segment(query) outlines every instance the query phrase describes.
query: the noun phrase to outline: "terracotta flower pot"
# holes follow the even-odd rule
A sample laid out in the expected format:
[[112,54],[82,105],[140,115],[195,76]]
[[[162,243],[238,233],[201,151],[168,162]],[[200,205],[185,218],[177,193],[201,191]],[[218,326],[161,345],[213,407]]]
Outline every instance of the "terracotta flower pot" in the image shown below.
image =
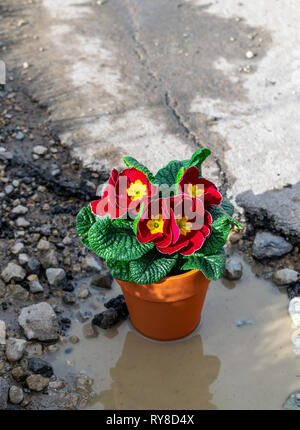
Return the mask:
[[201,271],[193,270],[177,276],[166,277],[157,283],[151,284],[138,284],[116,280],[122,289],[129,312],[132,323],[136,329],[144,335],[153,339],[160,340],[175,340],[186,336],[192,332],[199,325],[200,318],[208,287],[210,281],[205,277]]

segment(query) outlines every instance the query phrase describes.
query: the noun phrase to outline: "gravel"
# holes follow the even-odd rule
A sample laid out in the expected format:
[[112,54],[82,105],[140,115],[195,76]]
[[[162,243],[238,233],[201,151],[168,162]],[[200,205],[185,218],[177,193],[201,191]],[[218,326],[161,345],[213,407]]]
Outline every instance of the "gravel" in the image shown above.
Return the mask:
[[282,237],[268,232],[258,232],[255,237],[253,245],[253,256],[258,259],[278,257],[282,256],[290,252],[294,247]]

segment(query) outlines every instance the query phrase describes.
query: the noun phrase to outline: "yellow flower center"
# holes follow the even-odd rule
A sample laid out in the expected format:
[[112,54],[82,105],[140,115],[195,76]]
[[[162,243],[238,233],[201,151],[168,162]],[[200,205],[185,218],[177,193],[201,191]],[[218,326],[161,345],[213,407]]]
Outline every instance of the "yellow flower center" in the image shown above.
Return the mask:
[[192,197],[201,197],[204,193],[204,187],[200,185],[194,184],[196,185],[191,184],[188,184],[187,190],[188,194]]
[[142,180],[136,180],[135,182],[130,184],[129,188],[127,189],[127,193],[129,197],[130,197],[132,201],[137,200],[142,200],[145,195],[147,194],[146,189],[147,189],[147,185],[144,184],[140,181]]
[[147,226],[150,231],[151,234],[162,233],[163,233],[164,220],[162,219],[162,215],[160,214],[157,216],[152,217],[152,219],[147,222]]
[[188,222],[188,218],[186,217],[182,217],[184,218],[176,218],[176,223],[180,230],[180,234],[184,235],[184,236],[191,231],[192,223],[190,222]]

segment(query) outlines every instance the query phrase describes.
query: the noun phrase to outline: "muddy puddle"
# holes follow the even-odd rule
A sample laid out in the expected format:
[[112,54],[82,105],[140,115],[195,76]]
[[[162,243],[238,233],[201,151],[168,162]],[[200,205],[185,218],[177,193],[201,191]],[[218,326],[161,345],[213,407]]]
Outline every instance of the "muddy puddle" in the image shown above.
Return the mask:
[[[93,409],[280,409],[287,396],[300,387],[300,358],[293,353],[291,320],[287,312],[288,298],[283,294],[270,282],[257,278],[248,264],[243,261],[244,271],[242,279],[235,283],[223,280],[211,282],[200,326],[187,338],[177,342],[162,343],[149,340],[137,333],[128,320],[107,331],[99,330],[98,337],[90,339],[85,338],[82,331],[83,324],[75,317],[78,310],[74,311],[74,320],[67,336],[76,335],[80,338],[80,343],[63,345],[52,362],[56,375],[62,378],[71,377],[73,372],[83,371],[94,379],[95,398],[88,408]],[[102,293],[108,298],[119,294],[119,287],[115,284],[110,292],[98,289],[92,289],[93,295],[79,306],[81,311],[90,310],[93,314],[104,310]],[[244,325],[242,321],[237,320],[247,320],[248,324]]]

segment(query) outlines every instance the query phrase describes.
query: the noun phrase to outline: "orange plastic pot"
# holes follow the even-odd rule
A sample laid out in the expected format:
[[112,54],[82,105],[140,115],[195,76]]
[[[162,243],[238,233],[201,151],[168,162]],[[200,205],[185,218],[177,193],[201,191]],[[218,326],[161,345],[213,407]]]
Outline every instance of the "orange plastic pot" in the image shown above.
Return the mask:
[[150,284],[139,284],[117,280],[123,292],[130,316],[131,322],[138,331],[149,338],[166,341],[178,339],[186,336],[192,332],[199,324],[204,303],[208,287],[210,281],[199,270],[193,270],[183,274],[171,277],[167,277],[156,283]]

